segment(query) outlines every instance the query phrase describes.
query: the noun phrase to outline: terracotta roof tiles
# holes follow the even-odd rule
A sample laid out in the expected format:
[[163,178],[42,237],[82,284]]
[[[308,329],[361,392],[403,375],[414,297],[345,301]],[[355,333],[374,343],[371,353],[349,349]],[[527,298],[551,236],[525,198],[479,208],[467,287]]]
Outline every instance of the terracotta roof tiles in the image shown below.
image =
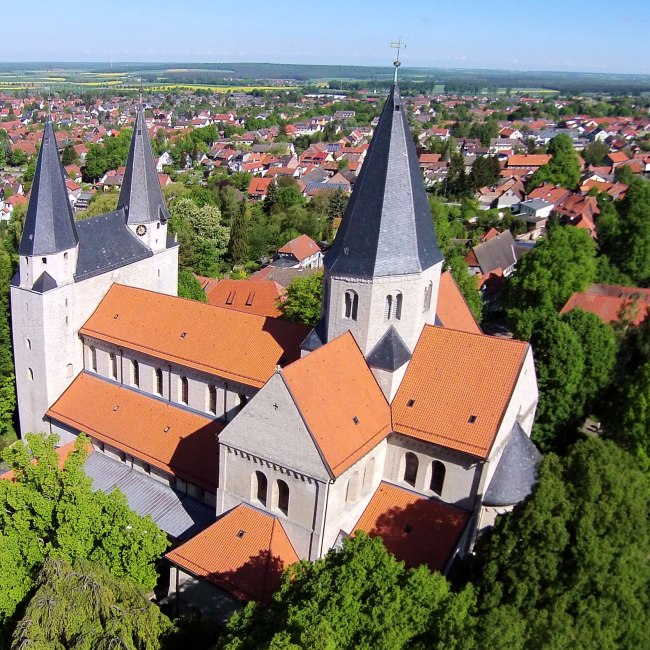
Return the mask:
[[439,292],[436,312],[439,319],[444,327],[477,334],[481,334],[482,332],[473,315],[456,284],[450,272],[446,271],[441,275]]
[[382,481],[353,530],[363,530],[371,537],[380,536],[387,549],[399,560],[404,561],[407,567],[415,567],[425,564],[433,571],[443,571],[456,549],[470,517],[470,513],[432,498],[427,498],[408,490]]
[[287,364],[300,357],[299,345],[309,332],[309,328],[295,323],[217,307],[194,301],[135,288],[114,284],[96,310],[80,330],[80,334],[108,342],[186,367],[258,388],[266,382],[279,364]]
[[262,316],[277,317],[281,316],[281,312],[278,306],[278,302],[285,293],[285,289],[276,282],[260,280],[235,280],[226,279],[215,282],[211,287],[206,289],[208,304],[220,307]]
[[317,445],[334,476],[339,476],[388,435],[391,429],[390,408],[351,333],[347,332],[283,370],[282,375],[299,410]]
[[239,600],[252,600],[268,602],[273,592],[279,587],[282,571],[285,567],[300,561],[280,521],[275,517],[245,504],[241,504],[228,512],[216,522],[187,542],[168,553],[165,558],[194,575],[205,579],[236,596]]
[[529,346],[525,342],[469,333],[435,326],[425,326],[401,385],[392,403],[393,427],[395,432],[487,459],[513,391]]
[[214,492],[218,481],[218,454],[217,435],[225,425],[216,421],[84,372],[78,376],[47,413],[49,417],[97,439],[164,471]]
[[316,242],[305,234],[303,234],[287,243],[277,250],[279,253],[292,254],[299,262],[319,252],[320,248]]

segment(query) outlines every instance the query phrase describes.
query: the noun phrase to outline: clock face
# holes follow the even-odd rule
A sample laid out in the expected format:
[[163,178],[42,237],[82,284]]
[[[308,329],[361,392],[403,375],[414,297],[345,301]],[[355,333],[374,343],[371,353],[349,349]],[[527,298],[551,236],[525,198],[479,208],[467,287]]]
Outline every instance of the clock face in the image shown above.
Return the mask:
[[140,236],[144,236],[146,234],[147,230],[146,226],[142,224],[141,224],[137,226],[136,230],[136,234]]

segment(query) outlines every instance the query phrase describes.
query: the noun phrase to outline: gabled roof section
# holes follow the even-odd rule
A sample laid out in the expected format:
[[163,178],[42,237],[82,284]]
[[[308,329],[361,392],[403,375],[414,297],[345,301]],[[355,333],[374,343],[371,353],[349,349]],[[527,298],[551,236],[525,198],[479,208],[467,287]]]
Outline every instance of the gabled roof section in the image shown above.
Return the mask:
[[218,450],[217,435],[225,425],[218,422],[136,391],[129,389],[82,371],[47,412],[47,416],[99,440],[177,477],[214,492],[218,484]]
[[195,576],[203,578],[232,594],[240,600],[251,600],[266,603],[279,586],[283,569],[300,561],[280,521],[275,517],[245,504],[241,504],[222,516],[219,520],[187,542],[168,553],[166,557],[171,563],[188,571]]
[[507,506],[514,505],[524,500],[532,491],[537,479],[537,468],[542,458],[541,454],[517,421],[507,442],[483,501],[484,505],[493,506]]
[[114,284],[91,316],[81,329],[80,334],[108,342],[186,367],[254,387],[259,388],[274,374],[277,365],[285,365],[300,357],[299,345],[309,331],[308,327],[282,320],[215,307],[207,304],[132,287]]
[[44,293],[52,289],[54,289],[58,286],[54,278],[49,274],[45,270],[34,283],[32,287],[32,290],[38,293]]
[[308,352],[311,352],[323,346],[326,342],[325,323],[323,319],[321,318],[315,327],[310,332],[301,344],[301,350]]
[[222,279],[224,280],[212,281],[212,286],[204,287],[208,303],[212,305],[262,316],[280,317],[281,313],[278,304],[285,293],[285,289],[275,281],[261,280],[250,280]]
[[373,348],[369,354],[366,360],[370,367],[385,370],[392,372],[404,365],[411,358],[411,354],[408,348],[399,334],[392,325],[391,326]]
[[19,248],[20,255],[30,256],[54,254],[74,248],[79,243],[73,213],[65,184],[64,171],[60,160],[52,122],[48,120],[44,130],[22,236]]
[[410,568],[425,565],[432,571],[443,571],[456,550],[464,530],[470,518],[470,513],[435,499],[424,497],[414,492],[382,481],[353,530],[362,530],[372,537],[381,536],[388,551]]
[[391,429],[390,408],[350,331],[342,335],[282,370],[282,376],[301,415],[333,476],[339,476],[388,435]]
[[460,330],[471,333],[478,334],[483,334],[479,326],[450,272],[447,271],[441,274],[437,305],[436,310],[436,325],[441,325],[448,328]]
[[127,216],[127,223],[132,224],[146,223],[169,219],[169,213],[163,198],[160,185],[143,110],[140,108],[137,115],[118,203],[117,210],[124,209]]
[[78,282],[141,260],[153,256],[153,252],[127,227],[125,214],[122,209],[80,221],[77,225],[80,244],[76,270],[74,278]]
[[367,277],[377,277],[417,273],[442,261],[443,257],[438,246],[437,239],[414,145],[408,125],[406,111],[397,86],[392,86],[372,141],[333,245],[325,257],[325,266],[331,273]]
[[427,325],[423,330],[404,378],[392,403],[393,427],[396,432],[428,442],[483,458],[488,457],[520,374],[529,345],[524,342],[470,333]]

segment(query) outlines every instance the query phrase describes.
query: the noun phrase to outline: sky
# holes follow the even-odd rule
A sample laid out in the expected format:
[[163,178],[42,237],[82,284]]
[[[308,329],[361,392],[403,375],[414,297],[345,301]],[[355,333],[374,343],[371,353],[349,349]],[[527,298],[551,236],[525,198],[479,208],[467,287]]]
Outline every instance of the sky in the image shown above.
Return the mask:
[[525,0],[505,2],[501,0],[331,0],[319,3],[284,0],[235,2],[231,0],[102,0],[56,0],[32,0],[27,4],[8,1],[2,11],[3,35],[0,43],[0,61],[159,62],[264,62],[357,65],[391,65],[395,54],[388,45],[400,37],[406,46],[402,56],[403,66],[635,73],[650,74],[650,0],[577,0]]

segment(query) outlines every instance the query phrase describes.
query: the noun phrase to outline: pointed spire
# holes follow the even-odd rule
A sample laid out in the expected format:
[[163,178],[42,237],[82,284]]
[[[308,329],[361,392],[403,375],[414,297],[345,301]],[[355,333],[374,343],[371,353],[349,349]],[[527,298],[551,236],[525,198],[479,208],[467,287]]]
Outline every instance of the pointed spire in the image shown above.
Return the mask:
[[74,248],[78,242],[78,236],[65,182],[64,170],[60,160],[52,122],[48,119],[45,126],[36,168],[19,251],[20,255],[31,256],[54,254]]
[[161,190],[143,110],[140,106],[134,128],[122,186],[117,206],[118,210],[124,208],[128,224],[136,224],[153,222],[169,219],[169,214]]
[[391,89],[337,235],[324,260],[326,268],[332,273],[366,277],[378,277],[418,273],[442,261],[443,257],[439,248],[416,151],[408,125],[405,106],[400,96],[398,87],[395,83]]

